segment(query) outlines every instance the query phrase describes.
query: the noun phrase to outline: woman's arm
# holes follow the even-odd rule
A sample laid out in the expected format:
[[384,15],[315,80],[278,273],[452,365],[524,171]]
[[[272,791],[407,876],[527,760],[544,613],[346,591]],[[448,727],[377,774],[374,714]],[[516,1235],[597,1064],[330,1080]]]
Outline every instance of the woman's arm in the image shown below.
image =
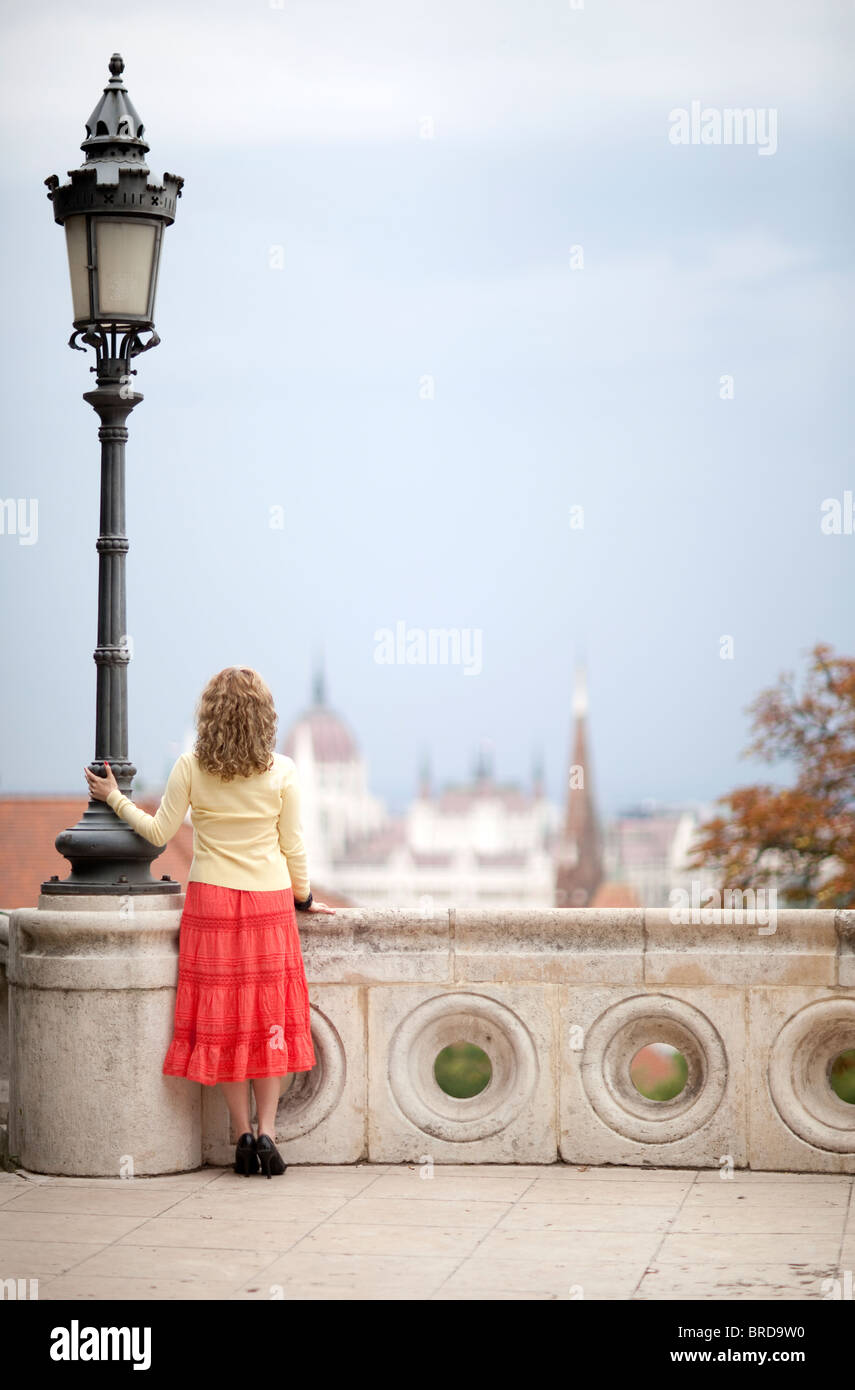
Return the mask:
[[307,913],[335,915],[335,909],[323,903],[312,900],[307,867],[307,859],[302,833],[300,818],[300,799],[295,769],[292,765],[282,785],[282,801],[279,820],[279,838],[280,848],[286,859],[296,904],[308,904]]
[[307,857],[302,835],[299,791],[294,770],[283,780],[280,814],[278,828],[280,849],[286,860],[295,900],[304,903],[310,896],[310,885],[307,866]]
[[108,776],[102,779],[86,768],[87,780],[91,794],[100,800],[104,800],[137,833],[154,845],[163,846],[175,834],[185,818],[190,802],[191,775],[188,758],[182,753],[171,770],[158,811],[153,816],[146,813],[121,792],[107,763]]

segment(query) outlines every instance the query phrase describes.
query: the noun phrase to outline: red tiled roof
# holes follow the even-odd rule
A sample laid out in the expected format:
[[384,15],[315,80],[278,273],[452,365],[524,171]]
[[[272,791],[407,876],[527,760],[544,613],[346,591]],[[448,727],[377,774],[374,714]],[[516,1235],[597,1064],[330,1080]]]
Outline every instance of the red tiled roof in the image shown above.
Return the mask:
[[636,893],[632,886],[626,883],[614,882],[604,882],[596,891],[589,905],[594,908],[635,908],[641,905]]

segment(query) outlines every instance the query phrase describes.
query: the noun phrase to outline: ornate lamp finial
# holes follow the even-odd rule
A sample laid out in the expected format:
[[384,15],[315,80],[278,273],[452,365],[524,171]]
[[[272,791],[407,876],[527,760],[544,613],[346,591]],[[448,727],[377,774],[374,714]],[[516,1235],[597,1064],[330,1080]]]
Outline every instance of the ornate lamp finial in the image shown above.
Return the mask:
[[130,98],[123,77],[124,61],[120,53],[114,53],[109,61],[110,80],[103,90],[102,96],[86,123],[87,138],[81,146],[89,163],[97,162],[118,163],[147,170],[144,161],[144,154],[148,151],[143,124]]

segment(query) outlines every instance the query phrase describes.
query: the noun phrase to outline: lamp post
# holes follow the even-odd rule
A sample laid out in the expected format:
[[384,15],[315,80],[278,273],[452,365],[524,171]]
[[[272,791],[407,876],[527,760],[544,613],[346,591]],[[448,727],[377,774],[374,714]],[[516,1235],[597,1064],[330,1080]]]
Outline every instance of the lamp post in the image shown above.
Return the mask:
[[[128,415],[144,397],[132,388],[132,359],[160,342],[154,327],[154,305],[164,228],[173,222],[184,179],[166,172],[161,184],[150,182],[144,128],[123,84],[123,58],[114,53],[109,62],[111,77],[86,127],[84,164],[69,172],[70,182],[61,186],[55,174],[45,179],[56,222],[65,227],[72,296],[74,329],[68,345],[84,352],[87,345],[95,350],[96,389],[83,394],[100,418],[101,474],[97,645],[94,652],[97,673],[95,751],[91,769],[100,775],[108,759],[121,789],[128,796],[136,770],[128,756],[127,705],[127,648],[125,561],[128,545],[125,529],[125,447]],[[64,881],[55,876],[41,886],[44,894],[136,894],[180,892],[180,885],[166,877],[157,882],[150,873],[151,862],[163,850],[139,837],[105,803],[91,799],[81,821],[58,835],[55,847],[71,862],[71,872]]]

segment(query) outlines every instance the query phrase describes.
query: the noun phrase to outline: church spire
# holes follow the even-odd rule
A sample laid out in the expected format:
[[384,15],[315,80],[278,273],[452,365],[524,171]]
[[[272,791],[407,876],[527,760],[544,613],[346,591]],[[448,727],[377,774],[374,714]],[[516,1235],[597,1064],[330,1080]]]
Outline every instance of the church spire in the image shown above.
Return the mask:
[[539,800],[543,798],[545,794],[545,784],[543,758],[539,750],[533,760],[532,769],[532,795],[535,800]]
[[492,747],[488,740],[482,740],[479,746],[474,766],[474,778],[477,783],[483,784],[492,780],[493,773],[492,756]]
[[429,755],[426,751],[422,757],[420,765],[419,776],[419,797],[423,800],[430,800],[432,795],[432,779],[430,759]]
[[580,664],[576,667],[572,708],[574,720],[586,719],[588,711],[587,676],[585,666]]
[[556,905],[560,907],[579,907],[589,905],[603,880],[602,837],[593,794],[590,753],[588,743],[588,702],[586,673],[584,667],[577,667],[572,706],[574,721],[573,751],[569,771],[565,817],[558,849],[556,881]]
[[326,682],[323,661],[323,656],[319,657],[313,674],[312,691],[312,701],[314,706],[324,706],[326,703]]

